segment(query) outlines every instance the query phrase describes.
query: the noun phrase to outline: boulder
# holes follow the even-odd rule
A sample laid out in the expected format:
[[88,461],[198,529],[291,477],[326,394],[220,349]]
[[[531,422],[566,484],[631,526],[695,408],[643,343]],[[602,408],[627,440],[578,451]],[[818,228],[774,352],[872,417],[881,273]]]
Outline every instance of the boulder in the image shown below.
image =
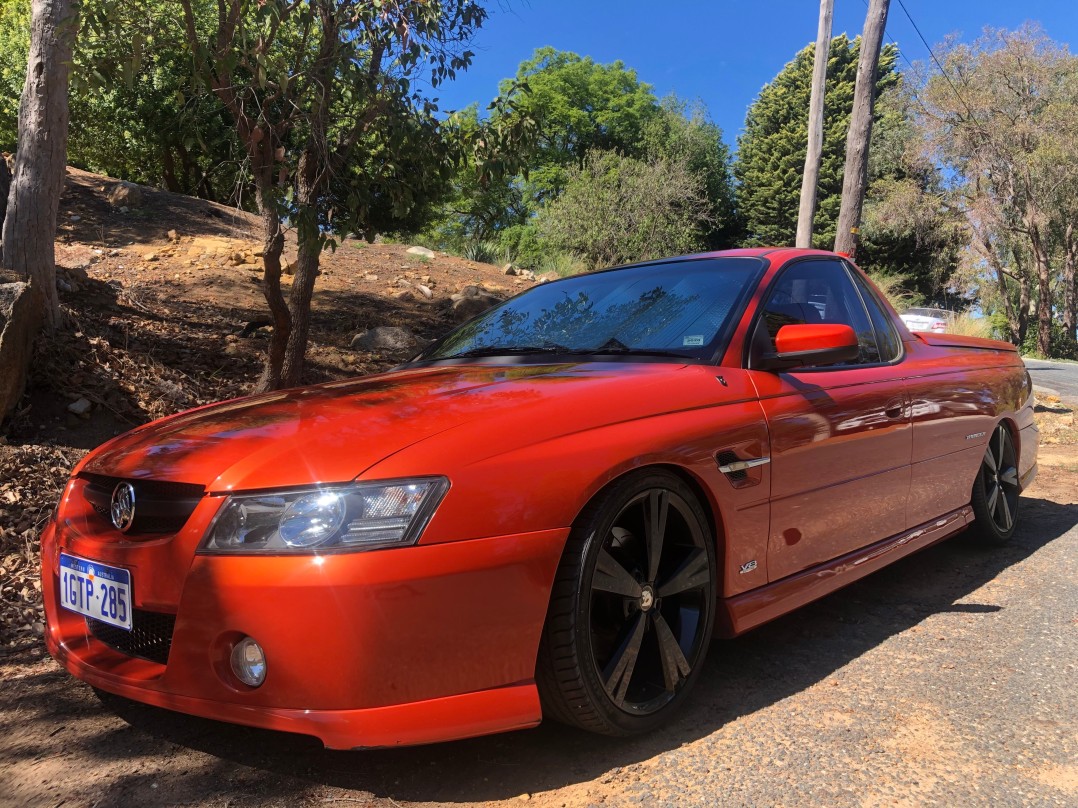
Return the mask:
[[115,207],[124,208],[140,207],[143,203],[143,195],[139,186],[133,183],[127,182],[120,182],[113,186],[108,195],[108,201]]
[[412,332],[405,328],[393,326],[379,326],[356,335],[351,342],[351,348],[367,351],[405,351],[413,348],[418,344],[418,340]]
[[25,283],[0,284],[0,420],[13,411],[23,393],[33,340],[40,322],[33,305],[29,285]]
[[406,252],[411,255],[421,256],[428,259],[432,259],[436,256],[433,250],[420,246],[411,246]]
[[433,298],[433,291],[428,287],[422,284],[418,284],[415,288],[423,297],[429,300]]
[[454,320],[459,323],[465,322],[482,313],[493,306],[498,300],[487,297],[463,297],[454,302],[452,308],[452,312]]

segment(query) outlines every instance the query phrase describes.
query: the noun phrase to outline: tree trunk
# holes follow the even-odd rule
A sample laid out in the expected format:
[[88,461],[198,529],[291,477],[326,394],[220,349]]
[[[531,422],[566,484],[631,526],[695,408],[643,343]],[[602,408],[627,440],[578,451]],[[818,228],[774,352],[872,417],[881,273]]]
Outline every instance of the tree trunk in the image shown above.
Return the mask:
[[[1076,264],[1078,264],[1078,238],[1072,221],[1068,221],[1064,234],[1063,311],[1063,320],[1069,347],[1073,355],[1078,345],[1078,335],[1076,331],[1078,327],[1078,279],[1076,279]],[[1078,358],[1074,355],[1070,358]]]
[[69,110],[68,93],[72,49],[79,20],[70,0],[34,0],[32,6],[31,37],[27,74],[20,104],[17,155],[3,229],[1,265],[29,280],[35,304],[40,310],[44,326],[51,331],[59,325],[60,317],[55,274],[55,238],[59,201],[64,181]]
[[848,136],[841,203],[834,250],[848,255],[855,261],[863,204],[868,180],[868,156],[873,118],[873,106],[880,51],[889,8],[889,0],[870,0],[866,21],[861,43],[854,95],[854,103]]
[[[8,198],[12,181],[12,176],[6,159],[0,154],[0,236],[2,236],[3,226],[5,217]],[[2,257],[2,241],[0,241],[0,257]]]
[[1029,276],[1022,266],[1022,261],[1017,252],[1015,252],[1015,264],[1019,280],[1018,331],[1018,345],[1021,346],[1024,342],[1028,331],[1029,317],[1031,305],[1031,284]]
[[796,242],[798,248],[811,248],[813,225],[816,206],[823,137],[824,113],[824,100],[826,85],[826,70],[830,47],[833,10],[833,0],[821,0],[817,40],[815,46],[808,128],[806,159],[801,190]]
[[1037,350],[1042,356],[1049,357],[1051,353],[1052,299],[1050,286],[1051,278],[1049,257],[1045,248],[1038,225],[1032,224],[1029,229],[1030,240],[1038,284],[1037,311]]
[[311,300],[319,266],[322,244],[318,227],[317,202],[323,165],[319,157],[318,143],[325,141],[313,140],[300,156],[296,179],[296,196],[299,206],[297,214],[298,256],[288,303],[292,324],[282,371],[281,384],[285,387],[293,387],[302,383],[310,321]]
[[292,318],[281,290],[281,277],[282,271],[281,256],[283,251],[284,239],[279,217],[271,201],[267,198],[270,190],[262,187],[263,183],[259,182],[256,187],[256,201],[259,209],[263,233],[263,290],[273,323],[273,328],[261,376],[253,392],[267,392],[281,387],[282,373],[287,347],[292,329]]

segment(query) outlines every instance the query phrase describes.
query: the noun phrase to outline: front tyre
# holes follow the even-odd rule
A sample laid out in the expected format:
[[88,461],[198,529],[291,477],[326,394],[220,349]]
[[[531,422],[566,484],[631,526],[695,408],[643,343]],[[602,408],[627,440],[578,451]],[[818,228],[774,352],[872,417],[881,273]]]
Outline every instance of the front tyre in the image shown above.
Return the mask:
[[698,676],[711,638],[715,607],[715,544],[706,514],[692,490],[676,475],[662,471],[646,471],[629,475],[614,483],[583,510],[572,531],[555,578],[549,610],[539,649],[537,682],[545,716],[606,735],[622,736],[646,732],[665,722],[684,700]]
[[977,540],[983,543],[999,545],[1009,541],[1014,533],[1018,520],[1019,486],[1017,453],[1009,431],[1005,425],[999,424],[992,434],[973,486],[971,502],[975,517],[972,533]]

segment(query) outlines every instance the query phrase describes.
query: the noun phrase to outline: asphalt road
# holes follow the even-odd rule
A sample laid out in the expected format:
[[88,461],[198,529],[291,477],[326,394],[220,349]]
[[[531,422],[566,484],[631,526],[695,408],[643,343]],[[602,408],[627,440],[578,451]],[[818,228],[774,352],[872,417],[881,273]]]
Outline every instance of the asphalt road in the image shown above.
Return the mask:
[[1026,358],[1024,361],[1035,386],[1053,392],[1060,397],[1078,401],[1078,363],[1053,362]]

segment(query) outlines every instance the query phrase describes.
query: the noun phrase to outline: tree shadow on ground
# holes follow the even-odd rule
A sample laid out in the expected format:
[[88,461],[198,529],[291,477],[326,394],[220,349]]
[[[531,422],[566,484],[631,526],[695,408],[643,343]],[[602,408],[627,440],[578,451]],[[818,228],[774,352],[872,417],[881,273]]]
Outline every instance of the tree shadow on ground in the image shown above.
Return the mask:
[[[201,794],[224,771],[255,770],[268,793],[296,793],[299,788],[333,787],[387,799],[452,803],[495,800],[599,778],[617,768],[636,763],[711,734],[729,722],[768,707],[823,680],[853,660],[936,613],[990,614],[1003,608],[996,604],[959,602],[1010,567],[1019,563],[1078,524],[1078,506],[1027,498],[1024,524],[1010,545],[990,550],[976,547],[960,537],[915,554],[843,590],[738,639],[715,642],[689,707],[669,726],[641,738],[621,740],[598,737],[549,722],[533,730],[416,748],[347,752],[325,751],[315,739],[229,725],[177,714],[100,693],[104,705],[134,728],[145,742],[133,745],[132,755],[164,751],[161,744],[174,744],[211,755],[215,764],[184,774]],[[100,805],[119,805],[114,796],[133,793],[120,783]],[[107,757],[117,754],[114,746],[97,745],[87,753]],[[146,792],[139,790],[139,800],[145,804]]]

